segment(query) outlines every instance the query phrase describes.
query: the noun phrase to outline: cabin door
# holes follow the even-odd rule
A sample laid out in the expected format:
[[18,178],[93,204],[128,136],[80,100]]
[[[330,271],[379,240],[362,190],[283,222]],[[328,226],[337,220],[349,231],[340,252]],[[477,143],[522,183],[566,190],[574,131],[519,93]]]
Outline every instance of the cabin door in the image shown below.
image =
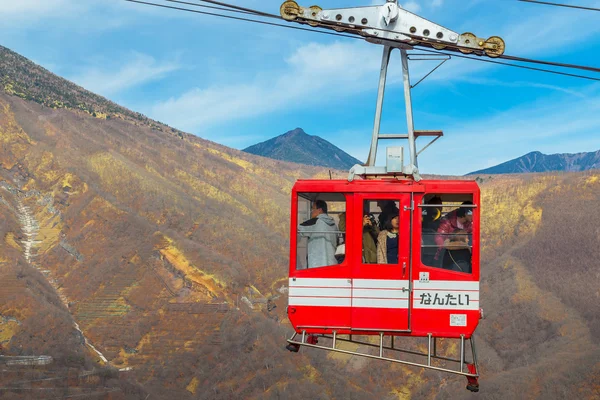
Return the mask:
[[356,215],[353,221],[359,225],[353,230],[359,238],[353,242],[362,246],[362,259],[353,265],[352,275],[352,329],[360,331],[405,331],[409,330],[410,263],[412,207],[412,194],[361,194],[356,197],[355,209]]

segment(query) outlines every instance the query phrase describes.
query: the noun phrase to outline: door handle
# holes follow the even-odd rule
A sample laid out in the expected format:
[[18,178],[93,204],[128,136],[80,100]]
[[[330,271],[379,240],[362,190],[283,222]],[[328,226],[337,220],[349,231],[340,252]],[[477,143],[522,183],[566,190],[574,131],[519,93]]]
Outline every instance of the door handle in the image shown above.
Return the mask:
[[402,267],[402,276],[404,276],[406,271],[406,262],[403,262]]

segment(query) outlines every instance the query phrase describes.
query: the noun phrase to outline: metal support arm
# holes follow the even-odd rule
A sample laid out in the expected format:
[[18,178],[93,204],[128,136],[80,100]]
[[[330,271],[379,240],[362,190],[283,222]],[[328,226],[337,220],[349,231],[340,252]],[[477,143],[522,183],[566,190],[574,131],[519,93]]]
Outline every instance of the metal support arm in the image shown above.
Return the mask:
[[491,57],[498,57],[504,53],[505,45],[503,40],[497,36],[493,36],[488,39],[479,38],[471,33],[460,34],[410,12],[398,5],[396,0],[389,0],[384,4],[377,6],[359,7],[323,10],[320,6],[302,7],[292,0],[288,0],[281,5],[280,12],[284,19],[317,27],[331,29],[359,35],[368,38],[395,43],[397,48],[401,44],[430,46],[439,49],[447,47],[466,53],[472,53],[485,54]]

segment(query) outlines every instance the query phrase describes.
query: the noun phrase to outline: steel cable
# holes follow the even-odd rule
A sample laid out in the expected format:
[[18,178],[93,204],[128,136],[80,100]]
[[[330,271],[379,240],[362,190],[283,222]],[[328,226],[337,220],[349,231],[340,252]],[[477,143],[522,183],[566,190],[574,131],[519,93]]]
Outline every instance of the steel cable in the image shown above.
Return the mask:
[[[357,36],[335,32],[331,32],[310,28],[306,28],[294,26],[287,24],[281,24],[259,20],[196,10],[154,3],[141,0],[124,0],[124,1],[163,8],[190,12],[204,15],[213,16],[236,20],[292,29],[361,40],[366,39],[360,33],[360,29],[356,29]],[[476,58],[454,53],[450,54],[437,50],[420,49],[423,51],[477,61],[554,74],[595,81],[600,81],[600,78],[563,72],[497,61],[492,59]],[[230,4],[211,0],[198,0],[200,1],[217,5],[222,7],[215,7],[178,0],[163,0],[168,2],[214,9],[222,11],[253,15],[284,20],[280,16]],[[536,60],[513,56],[503,55],[497,58],[499,58],[526,63],[534,63],[559,67],[585,70],[600,73],[600,68],[539,60]],[[451,50],[459,51],[462,49],[474,50],[458,46],[446,45]],[[431,42],[414,38],[412,38],[422,45],[431,46]],[[384,29],[372,28],[381,31],[389,31]],[[320,26],[328,26],[324,24]]]

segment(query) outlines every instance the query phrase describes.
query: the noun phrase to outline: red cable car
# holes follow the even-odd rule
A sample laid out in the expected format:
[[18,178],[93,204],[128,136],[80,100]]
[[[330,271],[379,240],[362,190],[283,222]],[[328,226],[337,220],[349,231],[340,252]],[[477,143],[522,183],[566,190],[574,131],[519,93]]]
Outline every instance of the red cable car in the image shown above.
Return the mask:
[[[479,251],[480,191],[475,181],[460,181],[379,179],[354,181],[330,180],[313,180],[297,181],[292,192],[292,219],[288,316],[295,330],[287,348],[294,352],[302,345],[349,353],[336,347],[336,341],[350,341],[369,346],[373,345],[356,339],[361,335],[380,336],[379,355],[350,352],[354,354],[463,374],[470,378],[469,387],[475,390],[477,374],[475,350],[472,338],[481,316],[479,304]],[[386,207],[393,210],[388,219],[398,219],[396,235],[398,246],[389,250],[397,252],[395,259],[367,259],[365,248],[371,234],[365,227],[379,224]],[[452,338],[460,340],[461,358],[453,361],[464,364],[465,340],[469,340],[473,351],[473,361],[456,371],[433,365],[431,360],[439,357],[436,351],[436,338]],[[402,351],[394,345],[394,336],[428,337],[427,364],[421,364],[384,356],[383,351]],[[308,226],[312,231],[297,229],[299,224],[319,218],[310,218],[320,201],[327,203],[329,217],[334,220],[336,229],[322,230],[317,223]],[[312,251],[319,251],[319,246],[311,248],[311,241],[326,241],[328,235],[339,243],[337,258],[310,260],[308,254]],[[446,233],[442,226],[461,224],[465,231]],[[320,346],[317,337],[330,338],[330,346]],[[388,234],[383,230],[377,236],[384,237],[387,242]],[[341,219],[345,221],[345,229],[339,229]],[[437,242],[446,243],[440,247]]]
[[[467,390],[479,391],[477,359],[473,336],[482,315],[479,302],[480,256],[480,191],[476,182],[467,180],[421,180],[416,157],[444,134],[440,131],[415,131],[412,116],[411,88],[407,51],[415,45],[450,46],[463,52],[496,57],[504,52],[504,42],[498,37],[483,40],[470,33],[459,35],[402,9],[392,0],[381,6],[324,10],[318,7],[302,8],[293,1],[286,1],[281,8],[283,19],[338,30],[349,28],[348,32],[364,36],[368,42],[384,45],[374,127],[369,157],[365,165],[354,165],[347,180],[299,180],[292,189],[288,317],[295,331],[286,348],[295,353],[303,346],[368,357],[467,376]],[[408,134],[380,134],[380,123],[390,54],[395,47],[401,51]],[[378,143],[382,139],[407,139],[410,164],[404,165],[403,147],[387,147],[385,166],[375,166]],[[426,338],[426,351],[398,346],[399,338]],[[446,354],[449,347],[438,349],[438,338],[459,341],[458,355],[454,358]],[[416,142],[420,136],[433,139],[417,153]],[[435,31],[437,39],[416,40],[420,31],[426,36]],[[357,20],[368,26],[358,27],[348,22]],[[343,348],[340,342],[352,342],[356,346]],[[364,340],[365,336],[377,336],[379,341]],[[465,357],[468,346],[471,350],[469,360]]]

